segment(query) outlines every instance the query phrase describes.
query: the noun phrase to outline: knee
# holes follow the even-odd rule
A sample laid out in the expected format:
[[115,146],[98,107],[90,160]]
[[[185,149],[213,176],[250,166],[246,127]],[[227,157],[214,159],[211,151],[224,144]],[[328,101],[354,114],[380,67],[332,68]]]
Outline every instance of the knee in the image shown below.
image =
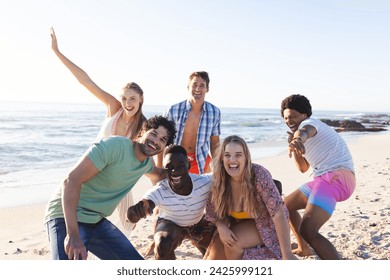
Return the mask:
[[303,219],[300,228],[300,233],[303,238],[309,243],[317,237],[319,233],[318,232],[310,222],[311,221],[307,219]]
[[156,233],[155,238],[155,250],[154,248],[155,258],[158,260],[165,260],[176,259],[174,251],[174,244],[173,240],[170,236],[162,234]]
[[229,247],[225,245],[224,246],[225,253],[228,258],[228,259],[233,260],[241,260],[244,254],[244,250],[245,250],[240,244],[236,244],[236,245]]

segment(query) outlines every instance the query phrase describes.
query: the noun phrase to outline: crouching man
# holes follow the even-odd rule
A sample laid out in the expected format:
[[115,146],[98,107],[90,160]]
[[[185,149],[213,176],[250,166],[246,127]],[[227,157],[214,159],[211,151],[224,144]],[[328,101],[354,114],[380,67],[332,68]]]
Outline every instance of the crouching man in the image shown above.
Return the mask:
[[181,244],[184,239],[189,239],[200,251],[204,255],[215,230],[215,226],[204,219],[204,211],[209,193],[212,185],[212,174],[210,173],[201,175],[189,173],[189,164],[186,151],[182,146],[176,145],[171,145],[164,150],[163,166],[166,170],[167,177],[161,181],[152,189],[145,194],[142,200],[135,205],[130,207],[127,212],[127,218],[133,223],[137,223],[140,218],[145,218],[147,214],[152,214],[155,207],[159,208],[157,220],[155,225],[154,242],[154,252],[156,260],[165,260],[176,259],[174,250]]

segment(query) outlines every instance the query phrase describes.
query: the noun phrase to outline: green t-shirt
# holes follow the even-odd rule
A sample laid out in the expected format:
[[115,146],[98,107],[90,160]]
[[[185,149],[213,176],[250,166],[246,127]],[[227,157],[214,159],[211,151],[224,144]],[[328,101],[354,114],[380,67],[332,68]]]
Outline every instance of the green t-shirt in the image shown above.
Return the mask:
[[[119,136],[112,136],[95,143],[87,150],[86,154],[100,172],[91,179],[82,185],[81,189],[80,198],[77,209],[78,222],[91,223],[96,223],[104,217],[111,215],[120,201],[134,186],[141,176],[153,170],[153,161],[149,158],[140,163],[135,156],[133,146],[133,142],[127,138]],[[64,217],[63,212],[61,198],[62,187],[60,187],[50,200],[47,206],[45,217],[45,222],[55,218],[59,218]]]

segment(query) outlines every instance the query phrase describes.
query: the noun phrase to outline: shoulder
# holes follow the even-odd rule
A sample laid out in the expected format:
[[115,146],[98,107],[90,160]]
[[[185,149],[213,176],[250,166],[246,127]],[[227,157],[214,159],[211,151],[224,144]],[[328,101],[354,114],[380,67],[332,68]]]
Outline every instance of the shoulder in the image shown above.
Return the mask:
[[171,189],[169,185],[168,179],[164,179],[160,181],[159,181],[155,186],[146,193],[149,195],[153,195],[157,193],[161,195],[165,194],[166,193],[171,191]]
[[155,185],[156,186],[152,189],[155,190],[160,189],[164,189],[169,188],[169,185],[168,180],[169,179],[165,178],[161,180]]
[[256,179],[264,179],[269,177],[270,176],[271,176],[269,171],[264,167],[261,165],[256,163],[252,163],[252,169],[253,175],[254,175]]
[[207,173],[201,174],[196,174],[190,173],[190,176],[192,176],[192,178],[201,178],[205,180],[212,180],[213,177],[213,173],[211,172]]
[[96,142],[95,141],[94,145],[103,147],[110,148],[117,147],[121,145],[129,145],[133,142],[128,138],[123,136],[111,135],[100,139]]
[[218,107],[211,103],[207,101],[206,102],[205,100],[204,105],[206,109],[215,111],[220,113],[220,109]]
[[180,113],[186,111],[187,105],[187,100],[185,100],[178,103],[176,103],[172,105],[167,109],[166,114],[169,115],[173,115],[182,114]]
[[333,134],[337,134],[335,131],[335,129],[329,126],[325,123],[320,120],[311,118],[305,120],[301,123],[300,128],[302,128],[306,126],[310,126],[314,128],[316,131],[316,133],[323,132]]
[[256,163],[252,163],[252,171],[255,172],[259,172],[265,170],[265,168],[261,165]]
[[303,120],[300,125],[300,127],[303,127],[308,125],[312,126],[316,128],[319,126],[323,125],[324,123],[317,119],[313,118],[308,118],[304,120]]
[[191,173],[189,174],[191,179],[194,184],[211,184],[212,182],[213,175],[212,173],[200,174],[195,174]]
[[169,107],[170,110],[178,108],[181,108],[186,106],[187,100],[184,100],[180,102],[174,104]]

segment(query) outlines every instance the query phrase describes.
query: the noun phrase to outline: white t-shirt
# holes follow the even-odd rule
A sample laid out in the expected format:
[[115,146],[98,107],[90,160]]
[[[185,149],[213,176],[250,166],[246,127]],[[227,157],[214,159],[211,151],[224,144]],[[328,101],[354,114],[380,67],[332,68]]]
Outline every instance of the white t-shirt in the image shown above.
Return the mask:
[[144,199],[152,200],[159,209],[159,217],[169,220],[182,227],[191,226],[199,222],[203,215],[212,183],[212,173],[202,175],[194,174],[189,174],[193,183],[193,188],[191,193],[187,196],[176,194],[170,187],[167,178],[161,181],[152,189],[144,195]]
[[308,118],[300,123],[299,130],[308,124],[316,128],[317,134],[313,137],[308,139],[304,144],[306,152],[304,156],[311,166],[312,167],[314,176],[318,176],[333,170],[344,169],[354,172],[354,167],[353,160],[347,145],[343,138],[332,128],[319,120],[311,118]]

